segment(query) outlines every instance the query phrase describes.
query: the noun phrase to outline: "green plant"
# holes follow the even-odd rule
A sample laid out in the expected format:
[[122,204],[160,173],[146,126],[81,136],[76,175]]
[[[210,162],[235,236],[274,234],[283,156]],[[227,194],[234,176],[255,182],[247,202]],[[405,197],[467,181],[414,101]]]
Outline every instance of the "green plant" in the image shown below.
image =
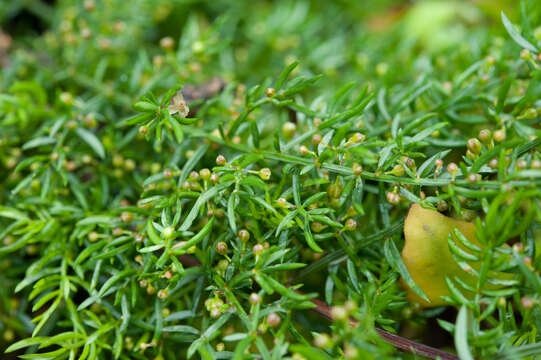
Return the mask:
[[[0,22],[33,12],[47,30],[39,35],[19,29],[5,53],[0,40],[0,59],[8,65],[0,75],[0,160],[4,176],[0,184],[0,324],[7,356],[48,359],[92,359],[259,358],[263,359],[414,358],[411,351],[430,357],[457,358],[433,347],[454,348],[460,358],[532,358],[541,353],[541,279],[539,272],[541,158],[540,153],[541,84],[539,27],[541,12],[534,0],[513,7],[504,2],[458,9],[476,16],[433,22],[428,31],[462,28],[448,44],[435,44],[429,36],[404,33],[424,10],[397,7],[393,0],[372,6],[352,0],[325,4],[305,1],[247,2],[211,1],[207,2],[87,0],[81,2],[59,1],[52,8],[40,1],[0,4]],[[448,296],[431,309],[409,300],[400,278],[421,298],[425,293],[400,256],[405,217],[412,202],[475,224],[476,243],[458,228],[448,239],[449,257],[473,278],[446,277]],[[429,342],[427,332],[446,330],[445,342],[428,347],[403,338]],[[383,14],[396,19],[383,33],[375,22]],[[510,22],[505,13],[521,18],[520,28]],[[506,9],[498,19],[491,16],[493,7]]]

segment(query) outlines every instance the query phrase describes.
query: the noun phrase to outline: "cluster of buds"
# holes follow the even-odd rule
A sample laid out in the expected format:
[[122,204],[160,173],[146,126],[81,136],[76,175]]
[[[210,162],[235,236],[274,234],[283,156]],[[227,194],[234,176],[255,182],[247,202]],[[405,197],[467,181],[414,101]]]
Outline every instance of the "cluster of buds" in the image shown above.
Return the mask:
[[216,319],[217,318],[221,316],[223,312],[223,311],[229,306],[222,301],[219,297],[215,296],[214,298],[210,298],[205,301],[205,306],[211,317]]

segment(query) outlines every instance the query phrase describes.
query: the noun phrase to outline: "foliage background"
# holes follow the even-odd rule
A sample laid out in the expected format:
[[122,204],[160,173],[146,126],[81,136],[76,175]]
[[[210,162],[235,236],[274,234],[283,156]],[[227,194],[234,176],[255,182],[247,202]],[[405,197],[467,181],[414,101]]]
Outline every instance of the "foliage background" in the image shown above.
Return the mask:
[[[452,349],[459,344],[478,357],[506,356],[518,358],[537,351],[537,344],[514,355],[510,349],[538,342],[541,325],[539,263],[534,244],[539,237],[539,141],[539,61],[520,59],[521,48],[510,37],[501,20],[502,9],[526,39],[539,50],[536,28],[541,22],[541,7],[534,1],[462,1],[411,2],[401,1],[200,1],[12,1],[0,3],[0,25],[6,35],[0,38],[0,151],[2,179],[0,185],[0,282],[0,350],[31,334],[41,336],[27,352],[52,352],[42,358],[93,357],[100,358],[171,358],[188,353],[205,358],[241,357],[245,348],[265,358],[358,356],[363,358],[406,357],[377,338],[375,325],[434,346]],[[499,292],[486,292],[472,300],[456,295],[451,306],[423,310],[406,300],[392,248],[402,249],[401,222],[411,202],[421,201],[423,190],[427,205],[447,204],[446,214],[482,222],[490,253],[483,261],[491,269],[514,273],[518,277]],[[198,107],[197,122],[172,126],[176,121],[134,104],[150,91],[160,98],[176,84],[202,84],[217,75],[228,83],[224,91]],[[357,328],[339,320],[331,326],[305,310],[309,296],[301,296],[279,285],[303,283],[302,291],[338,306],[351,299],[349,313],[361,321]],[[159,251],[202,231],[214,216],[212,231],[202,233],[194,253],[203,265],[184,270],[174,255],[161,256]],[[506,138],[500,147],[486,145],[474,160],[465,157],[466,141],[484,129],[505,130]],[[262,90],[275,85],[283,69],[299,60],[273,102]],[[453,176],[442,167],[435,179],[435,159],[462,164],[455,184],[447,187]],[[188,173],[208,168],[221,177],[217,185],[196,178]],[[325,352],[312,346],[317,333],[336,334]],[[470,319],[455,330],[456,308],[468,308]],[[281,325],[269,329],[268,314],[280,313]],[[215,245],[222,240],[229,245],[227,257],[216,253]],[[467,182],[472,166],[484,177],[481,182]],[[174,240],[165,238],[162,230],[172,224],[177,231]],[[256,257],[252,247],[267,242],[271,247]],[[249,303],[249,295],[256,290],[263,299],[260,305]],[[510,240],[524,244],[515,254],[504,244]],[[217,166],[214,159],[222,153],[232,166]],[[237,235],[240,229],[248,229],[251,238],[244,243]],[[497,171],[487,166],[492,157],[501,159]],[[389,203],[389,192],[401,194],[399,203]],[[139,126],[150,122],[147,136],[139,135]],[[347,219],[355,219],[356,230],[344,229]],[[294,135],[281,125],[295,120]],[[322,134],[322,144],[312,144],[312,134]],[[523,308],[522,298],[533,299],[533,308]],[[360,164],[365,170],[359,177],[351,170]],[[365,134],[367,140],[359,145],[355,133]],[[414,168],[405,166],[405,156],[415,160]],[[166,299],[158,298],[159,290],[168,290]],[[316,154],[302,154],[301,144]],[[259,171],[271,169],[270,180]],[[530,266],[523,266],[523,257],[530,257]]]

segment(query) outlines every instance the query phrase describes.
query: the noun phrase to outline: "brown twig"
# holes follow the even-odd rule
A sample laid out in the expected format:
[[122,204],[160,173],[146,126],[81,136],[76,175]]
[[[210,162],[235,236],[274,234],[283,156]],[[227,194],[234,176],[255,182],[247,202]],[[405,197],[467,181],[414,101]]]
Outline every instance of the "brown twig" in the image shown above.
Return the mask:
[[[455,355],[408,339],[379,328],[375,329],[382,338],[382,339],[399,349],[418,355],[424,356],[431,359],[452,360],[458,360],[459,358]],[[310,310],[323,317],[329,320],[332,320],[331,309],[329,305],[318,299],[312,299],[312,301],[316,306]],[[188,255],[181,255],[179,259],[183,265],[187,267],[200,266],[201,262],[195,257]],[[355,326],[359,324],[354,319],[350,319],[351,324]],[[297,290],[299,294],[303,293]]]

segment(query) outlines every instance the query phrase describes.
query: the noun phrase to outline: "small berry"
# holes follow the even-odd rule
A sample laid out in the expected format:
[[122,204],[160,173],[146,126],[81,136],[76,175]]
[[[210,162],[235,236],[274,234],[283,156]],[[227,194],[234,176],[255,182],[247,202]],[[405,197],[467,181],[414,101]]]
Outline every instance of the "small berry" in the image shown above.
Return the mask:
[[357,226],[357,221],[355,219],[351,218],[349,218],[346,222],[345,228],[347,229],[345,230],[351,231],[355,230]]
[[322,334],[318,334],[314,339],[314,345],[319,348],[325,348],[329,346],[331,342],[330,336],[324,333],[320,333]]
[[256,293],[251,293],[250,297],[249,298],[249,302],[254,305],[261,303],[261,297]]
[[400,177],[404,176],[405,172],[403,165],[399,164],[394,166],[391,172],[391,174],[395,176]]
[[482,177],[478,174],[472,173],[468,175],[467,180],[469,183],[474,184],[478,182],[481,178]]
[[163,175],[165,179],[169,179],[172,178],[173,174],[173,171],[170,169],[166,169],[163,171]]
[[273,97],[276,93],[275,89],[273,88],[266,88],[264,92],[267,97]]
[[490,160],[488,166],[489,164],[489,167],[493,169],[497,169],[498,167],[498,159],[496,158],[494,158]]
[[274,313],[270,313],[267,317],[266,319],[267,323],[270,327],[275,327],[279,325],[281,321],[281,318],[278,314]]
[[168,297],[168,293],[167,291],[162,289],[163,290],[159,290],[157,294],[158,297],[163,300],[167,298]]
[[211,174],[210,170],[205,168],[199,171],[199,176],[204,180],[208,180],[210,178]]
[[311,225],[311,230],[316,233],[319,233],[324,229],[324,225],[319,222],[312,222]]
[[500,130],[496,130],[494,133],[494,140],[497,142],[503,142],[506,138],[505,130],[501,129]]
[[142,135],[146,135],[148,132],[148,127],[144,125],[139,127],[139,133]]
[[400,199],[400,195],[394,192],[389,191],[389,192],[386,193],[386,199],[390,204],[394,204],[395,205],[399,203]]
[[457,165],[453,162],[452,162],[447,165],[447,171],[453,175],[455,175],[457,174],[459,169]]
[[355,162],[355,163],[352,164],[352,168],[354,175],[361,175],[363,171],[363,168],[361,164]]
[[88,234],[88,238],[90,242],[94,242],[98,240],[99,239],[99,235],[98,233],[93,231]]
[[331,308],[331,315],[333,320],[339,320],[337,321],[345,320],[347,317],[348,316],[347,311],[344,306],[335,306]]
[[216,184],[218,183],[220,178],[218,174],[212,173],[210,176],[210,181],[212,184]]
[[170,226],[168,226],[164,228],[162,232],[162,236],[166,239],[172,239],[175,233],[175,231],[174,227]]
[[304,145],[302,145],[299,147],[299,151],[301,155],[305,155],[309,153],[310,152],[308,148]]
[[278,206],[281,207],[286,207],[287,205],[287,200],[284,198],[280,198],[276,200]]
[[321,143],[322,139],[322,136],[319,134],[314,134],[312,137],[312,143],[316,145],[320,143]]
[[228,250],[228,246],[226,242],[221,241],[217,243],[215,247],[217,252],[221,255],[225,255],[226,254]]
[[520,53],[520,58],[523,60],[527,61],[531,59],[531,52],[527,49],[522,49]]
[[446,201],[445,200],[441,200],[437,203],[437,207],[438,211],[443,212],[447,210],[448,209],[448,205]]
[[218,155],[216,159],[216,164],[219,166],[221,166],[227,163],[226,158],[222,155]]
[[366,136],[363,134],[359,132],[355,132],[350,138],[349,141],[353,143],[358,143],[362,142],[366,140]]
[[271,170],[268,168],[264,168],[259,170],[259,177],[263,180],[269,180],[271,176]]
[[476,138],[469,138],[467,142],[467,147],[471,152],[475,154],[479,154],[481,152],[482,146],[480,141]]
[[264,250],[264,249],[263,245],[259,244],[257,244],[253,246],[253,251],[254,255],[260,255]]
[[521,301],[521,306],[526,310],[533,308],[534,304],[534,302],[532,298],[525,296],[521,298],[520,303]]
[[284,135],[286,138],[290,138],[294,136],[295,133],[297,128],[295,123],[289,122],[285,122],[282,126],[282,131]]
[[122,212],[121,215],[121,220],[126,223],[128,223],[132,221],[133,219],[133,214],[130,212]]
[[249,240],[250,238],[250,234],[247,230],[243,229],[241,229],[238,233],[238,237],[241,241],[245,242]]
[[160,46],[164,49],[168,50],[173,48],[174,44],[174,41],[172,37],[167,36],[167,37],[162,38],[160,41]]

